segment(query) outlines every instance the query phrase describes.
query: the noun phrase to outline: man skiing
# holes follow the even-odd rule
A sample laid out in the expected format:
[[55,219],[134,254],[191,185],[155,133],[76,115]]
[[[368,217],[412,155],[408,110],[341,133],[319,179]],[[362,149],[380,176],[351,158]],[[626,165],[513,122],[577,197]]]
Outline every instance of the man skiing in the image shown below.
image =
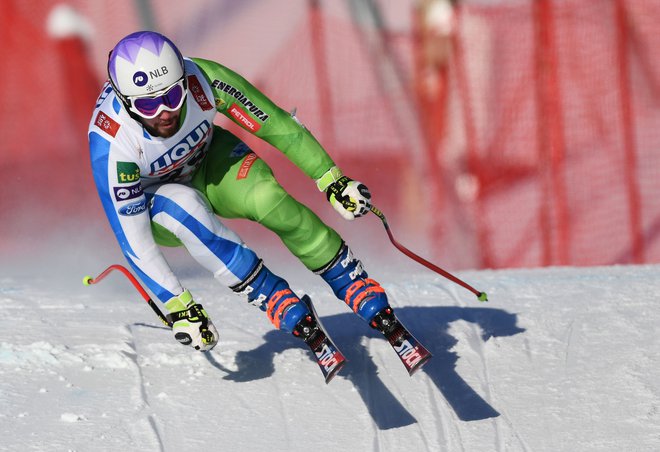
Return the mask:
[[305,266],[326,281],[337,297],[344,301],[359,317],[381,331],[394,319],[384,288],[369,276],[336,231],[324,224],[310,209],[293,199],[277,182],[267,164],[234,135],[212,123],[218,112],[281,151],[323,190],[333,207],[348,221],[370,212],[370,195],[366,186],[343,175],[323,148],[297,118],[277,106],[241,76],[216,62],[195,58],[184,58],[172,41],[158,33],[143,30],[122,38],[109,54],[108,79],[97,102],[88,131],[92,169],[97,189],[112,229],[129,264],[169,312],[176,340],[200,350],[209,350],[217,343],[218,334],[206,311],[197,303],[172,271],[158,246],[185,246],[192,256],[221,282],[263,310],[276,328],[304,338],[314,321],[309,308],[290,288],[287,282],[275,274],[218,217],[251,219],[272,230]]

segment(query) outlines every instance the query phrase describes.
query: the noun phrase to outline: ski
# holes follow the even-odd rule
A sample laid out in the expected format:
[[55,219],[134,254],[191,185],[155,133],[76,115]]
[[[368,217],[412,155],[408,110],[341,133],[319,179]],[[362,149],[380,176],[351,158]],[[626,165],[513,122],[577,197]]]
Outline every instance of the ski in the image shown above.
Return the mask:
[[314,355],[317,363],[324,376],[327,385],[337,373],[345,365],[346,360],[342,353],[328,336],[317,314],[310,298],[306,295],[300,299],[309,307],[310,315],[306,316],[296,327],[293,332],[294,335],[301,338],[308,346]]
[[371,326],[381,332],[386,338],[408,372],[411,376],[425,364],[432,356],[430,352],[417,340],[399,320],[395,315],[391,307],[387,307],[377,314],[371,322]]

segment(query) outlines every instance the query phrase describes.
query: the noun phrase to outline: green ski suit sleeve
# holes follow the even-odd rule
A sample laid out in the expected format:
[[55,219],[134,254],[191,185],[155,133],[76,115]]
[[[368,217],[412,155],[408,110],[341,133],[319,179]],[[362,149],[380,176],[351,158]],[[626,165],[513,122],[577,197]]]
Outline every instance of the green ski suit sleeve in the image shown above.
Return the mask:
[[198,58],[192,58],[204,74],[213,91],[217,111],[223,114],[242,127],[281,151],[291,161],[307,175],[315,180],[319,178],[335,164],[331,158],[312,134],[289,113],[279,107],[265,95],[239,74],[218,63]]

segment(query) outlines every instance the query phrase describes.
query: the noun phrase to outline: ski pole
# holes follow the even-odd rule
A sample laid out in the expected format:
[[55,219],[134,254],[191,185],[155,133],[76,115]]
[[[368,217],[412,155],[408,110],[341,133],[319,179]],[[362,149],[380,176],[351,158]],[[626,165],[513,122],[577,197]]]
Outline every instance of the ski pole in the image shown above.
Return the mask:
[[85,276],[83,279],[83,284],[87,286],[98,283],[114,270],[117,270],[124,274],[128,280],[132,283],[135,288],[164,324],[171,328],[172,324],[162,312],[136,279],[124,266],[115,264],[108,267],[100,274],[95,279],[90,276]]
[[455,283],[467,289],[476,295],[479,301],[483,302],[488,301],[487,294],[477,290],[470,285],[446,271],[417,255],[396,241],[391,231],[385,216],[378,208],[372,205],[370,211],[380,218],[383,224],[391,242],[397,249],[407,256],[437,273]]

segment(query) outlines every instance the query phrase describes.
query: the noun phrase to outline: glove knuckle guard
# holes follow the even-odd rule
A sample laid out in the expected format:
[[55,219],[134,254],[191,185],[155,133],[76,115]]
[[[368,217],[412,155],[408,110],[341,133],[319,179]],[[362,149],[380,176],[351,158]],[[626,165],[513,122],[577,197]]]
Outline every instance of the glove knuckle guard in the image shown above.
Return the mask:
[[[216,329],[202,306],[194,302],[188,291],[185,291],[181,296],[175,297],[169,302],[166,305],[171,311],[168,317],[172,319],[173,323],[172,328],[175,339],[180,343],[201,351],[209,350],[216,346],[218,334]],[[186,302],[182,304],[181,299],[182,295],[186,297]]]
[[180,343],[184,345],[189,345],[192,343],[192,339],[190,335],[187,333],[181,332],[177,332],[175,335],[175,339]]

